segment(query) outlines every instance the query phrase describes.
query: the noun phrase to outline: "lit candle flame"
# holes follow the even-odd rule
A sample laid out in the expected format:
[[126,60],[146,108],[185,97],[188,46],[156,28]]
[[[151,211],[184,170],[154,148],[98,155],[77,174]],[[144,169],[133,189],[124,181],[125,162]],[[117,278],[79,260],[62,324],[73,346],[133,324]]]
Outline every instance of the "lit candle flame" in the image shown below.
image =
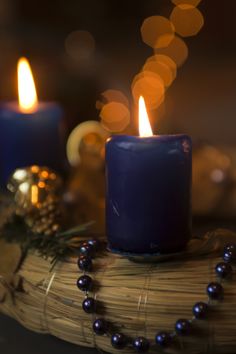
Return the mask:
[[37,108],[38,102],[37,94],[33,77],[31,69],[28,60],[25,58],[20,58],[17,65],[18,81],[18,97],[19,107],[22,113],[30,113],[34,112]]
[[139,133],[140,137],[146,137],[153,136],[153,134],[149,120],[145,104],[144,98],[141,96],[140,95],[139,102]]

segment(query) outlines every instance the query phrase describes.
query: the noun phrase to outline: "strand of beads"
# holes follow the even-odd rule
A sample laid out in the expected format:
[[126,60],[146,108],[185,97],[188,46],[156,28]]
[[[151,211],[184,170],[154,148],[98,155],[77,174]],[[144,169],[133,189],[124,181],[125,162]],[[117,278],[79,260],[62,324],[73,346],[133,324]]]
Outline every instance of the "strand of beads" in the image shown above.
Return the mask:
[[[97,251],[101,249],[101,246],[97,240],[90,240],[83,243],[79,249],[80,255],[78,259],[78,265],[79,269],[83,272],[83,275],[78,278],[77,282],[77,286],[80,290],[84,292],[85,298],[82,304],[82,307],[85,312],[89,314],[97,314],[98,311],[97,304],[94,298],[89,296],[89,291],[91,291],[93,287],[93,282],[92,278],[85,273],[90,273],[93,269],[93,259],[97,252]],[[112,346],[117,349],[122,349],[131,344],[137,352],[144,352],[148,351],[150,344],[146,338],[142,336],[138,337],[133,340],[131,340],[121,333],[111,331],[111,325],[104,319],[97,316],[93,322],[93,330],[96,335],[106,335],[110,338]]]
[[81,246],[79,252],[80,250],[80,255],[78,259],[78,266],[81,271],[83,271],[84,274],[78,278],[77,283],[78,288],[85,293],[85,298],[82,304],[82,307],[85,312],[89,314],[95,313],[96,309],[96,302],[93,298],[88,296],[88,291],[92,290],[93,282],[91,277],[85,274],[87,272],[91,272],[92,270],[93,264],[92,259],[95,255],[99,248],[99,243],[95,240],[89,240],[88,242],[84,242]]
[[[199,302],[195,303],[192,309],[193,316],[192,319],[178,319],[175,324],[174,330],[171,332],[162,331],[158,332],[155,338],[155,343],[163,348],[173,345],[175,339],[180,336],[185,336],[191,334],[193,326],[192,325],[194,321],[206,319],[212,300],[218,301],[223,299],[224,290],[222,284],[221,284],[224,279],[229,279],[233,272],[232,264],[236,262],[236,244],[229,244],[225,246],[223,256],[223,262],[218,263],[215,268],[215,271],[220,281],[209,283],[206,288],[206,291],[208,298],[206,302]],[[93,258],[101,247],[101,246],[97,240],[90,240],[83,243],[80,248],[80,255],[78,259],[78,267],[84,274],[78,278],[77,283],[78,288],[85,293],[85,298],[82,304],[82,307],[85,312],[89,314],[97,314],[97,304],[94,298],[89,296],[89,292],[93,287],[93,279],[85,273],[93,271]],[[122,349],[127,346],[131,346],[139,353],[148,351],[151,343],[147,338],[140,336],[134,339],[127,338],[123,333],[111,332],[111,326],[104,318],[96,317],[93,323],[93,330],[96,335],[106,335],[110,338],[112,346],[117,349]]]
[[176,336],[184,336],[192,333],[192,325],[194,321],[199,320],[203,320],[207,318],[207,314],[210,308],[211,302],[212,300],[219,301],[223,299],[224,291],[222,284],[221,284],[224,279],[229,279],[233,272],[232,264],[236,262],[236,244],[229,244],[225,246],[223,254],[223,262],[218,263],[215,267],[215,272],[219,280],[215,282],[211,282],[206,286],[206,291],[208,298],[206,302],[199,302],[195,303],[192,309],[193,317],[191,320],[185,319],[178,319],[175,324],[175,330],[169,333],[167,332],[161,332],[157,333],[156,338],[156,343],[163,347],[167,347],[171,345],[174,340]]

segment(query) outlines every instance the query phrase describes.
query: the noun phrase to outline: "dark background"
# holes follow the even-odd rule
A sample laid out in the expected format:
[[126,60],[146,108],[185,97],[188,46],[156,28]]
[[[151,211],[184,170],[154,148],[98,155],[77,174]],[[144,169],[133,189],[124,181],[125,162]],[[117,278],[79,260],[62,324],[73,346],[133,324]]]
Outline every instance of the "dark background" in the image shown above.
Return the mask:
[[[141,68],[146,58],[152,54],[152,50],[141,41],[140,28],[143,20],[149,16],[160,14],[168,17],[174,6],[170,0],[125,1],[121,0],[85,0],[56,1],[40,0],[0,0],[0,100],[16,98],[16,62],[20,55],[27,56],[31,62],[40,99],[61,101],[66,110],[69,131],[79,122],[84,120],[97,119],[99,114],[95,106],[96,101],[104,90],[111,88],[122,90],[129,98],[132,106],[132,96],[130,90],[130,85],[134,76]],[[187,132],[197,139],[209,140],[214,143],[234,143],[236,80],[235,52],[236,34],[236,4],[235,0],[219,1],[203,0],[199,6],[205,21],[204,26],[197,36],[186,38],[186,42],[189,48],[189,56],[186,63],[178,71],[177,78],[168,91],[165,103],[165,119],[161,120],[158,127],[161,132],[169,131]],[[95,51],[84,66],[78,63],[67,54],[65,48],[65,39],[74,30],[85,30],[91,33],[95,41]]]
[[[141,68],[146,58],[152,54],[152,50],[141,41],[140,28],[143,20],[149,16],[159,14],[168,17],[174,7],[170,0],[138,0],[134,1],[120,0],[71,0],[67,1],[33,0],[0,0],[0,97],[1,101],[16,99],[16,64],[19,57],[23,55],[28,57],[32,65],[39,98],[43,100],[57,100],[64,106],[69,132],[78,122],[93,119],[99,119],[99,113],[95,106],[97,100],[103,91],[110,88],[122,90],[128,97],[132,106],[132,98],[130,87],[133,77]],[[236,114],[236,0],[218,1],[203,0],[198,7],[204,16],[205,24],[197,36],[185,39],[189,49],[188,61],[178,70],[177,78],[167,93],[165,118],[160,121],[160,131],[185,132],[193,136],[197,140],[206,140],[216,144],[235,144]],[[79,348],[50,337],[44,337],[27,331],[11,320],[1,316],[0,321],[0,351],[5,354],[19,353],[18,348],[26,353],[48,353],[54,351],[58,353],[92,353],[91,349]],[[74,30],[85,30],[91,33],[95,41],[95,51],[86,64],[77,63],[66,53],[65,42],[68,35]],[[230,226],[217,223],[210,226]],[[205,229],[210,229],[206,224]]]

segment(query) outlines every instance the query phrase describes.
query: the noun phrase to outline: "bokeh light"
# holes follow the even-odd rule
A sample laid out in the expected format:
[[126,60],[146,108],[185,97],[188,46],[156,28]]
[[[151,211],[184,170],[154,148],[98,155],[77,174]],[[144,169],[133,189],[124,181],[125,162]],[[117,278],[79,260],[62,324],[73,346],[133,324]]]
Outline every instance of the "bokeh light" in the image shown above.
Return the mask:
[[99,150],[100,142],[101,138],[104,143],[109,136],[108,131],[103,128],[99,122],[95,121],[86,121],[81,123],[75,127],[68,137],[67,144],[66,148],[67,158],[71,166],[76,166],[81,163],[81,156],[80,154],[81,150],[81,146],[86,146],[86,151],[93,149],[95,151]]
[[65,40],[65,48],[67,53],[72,59],[77,60],[85,60],[89,58],[93,53],[95,49],[95,41],[92,35],[88,31],[78,30],[70,33]]
[[170,86],[174,79],[173,74],[171,69],[166,63],[156,60],[155,56],[152,56],[151,59],[149,58],[144,65],[143,68],[144,71],[149,71],[158,74],[161,78],[165,86],[166,87]]
[[136,75],[132,83],[131,89],[135,103],[137,104],[140,96],[143,96],[148,109],[155,109],[159,107],[164,100],[165,90],[163,81],[161,77],[157,74],[153,72],[147,71],[143,71]]
[[204,19],[200,11],[195,7],[191,5],[185,4],[180,4],[174,8],[171,14],[170,19],[174,25],[176,33],[177,33],[183,37],[193,36],[197,34],[201,29],[204,23]]
[[115,101],[107,103],[103,106],[100,113],[101,123],[104,128],[111,132],[120,132],[124,130],[128,125],[130,122],[130,112],[128,108],[125,104],[118,102],[113,102]]
[[[209,145],[205,145],[198,148],[195,148],[193,152],[193,166],[192,173],[193,181],[192,198],[194,202],[193,207],[194,213],[199,215],[208,213],[219,203],[221,203],[223,192],[224,194],[225,183],[225,179],[229,174],[231,166],[231,161],[229,157],[225,153],[218,149]],[[207,191],[207,197],[201,197],[203,189]]]
[[87,134],[82,138],[81,143],[79,147],[79,152],[81,159],[81,163],[85,166],[95,169],[100,167],[102,162],[104,158],[104,150],[105,142],[103,137],[97,133],[96,132],[92,132]]
[[175,62],[168,56],[163,54],[155,54],[147,59],[147,62],[155,60],[156,61],[164,64],[168,66],[170,69],[172,73],[173,81],[176,77],[177,73],[177,66]]
[[180,37],[176,36],[174,38],[166,48],[162,48],[155,50],[156,55],[157,54],[161,54],[165,55],[169,57],[176,63],[177,67],[180,67],[186,60],[188,56],[188,48],[185,42]]
[[174,34],[175,30],[173,24],[166,18],[162,16],[152,16],[150,17],[145,19],[141,27],[141,33],[143,41],[148,45],[153,48],[162,48],[168,46],[174,37]]
[[129,107],[129,103],[128,99],[124,94],[122,91],[112,89],[108,89],[101,94],[101,99],[96,101],[96,108],[100,110],[104,105],[105,104],[111,102],[118,102],[123,104]]
[[200,0],[172,0],[172,4],[173,3],[176,5],[185,4],[194,6],[198,6],[198,4],[202,1]]

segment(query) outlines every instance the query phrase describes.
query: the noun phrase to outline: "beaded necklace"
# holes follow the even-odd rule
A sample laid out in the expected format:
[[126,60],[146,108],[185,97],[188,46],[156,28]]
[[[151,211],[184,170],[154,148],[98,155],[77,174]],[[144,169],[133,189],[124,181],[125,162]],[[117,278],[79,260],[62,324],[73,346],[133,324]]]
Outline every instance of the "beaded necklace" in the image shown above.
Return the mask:
[[[159,331],[154,338],[155,344],[161,347],[168,347],[172,345],[176,337],[188,335],[192,333],[192,325],[194,321],[206,319],[211,306],[211,300],[219,301],[223,299],[224,291],[222,284],[222,280],[231,278],[233,271],[232,265],[236,260],[236,244],[227,244],[224,249],[223,256],[223,261],[219,263],[215,266],[215,272],[219,280],[216,282],[210,282],[206,288],[206,293],[208,297],[207,302],[196,302],[192,309],[193,316],[192,319],[187,319],[181,318],[176,321],[173,331]],[[98,309],[97,306],[98,304],[96,300],[88,294],[93,289],[93,280],[87,273],[93,272],[93,259],[98,251],[102,248],[102,244],[97,240],[93,239],[83,243],[80,247],[79,251],[78,266],[83,273],[77,280],[77,287],[84,292],[85,297],[82,304],[82,307],[85,312],[89,314],[96,314]],[[147,352],[151,345],[150,340],[145,337],[141,336],[134,338],[130,338],[123,334],[124,333],[113,332],[111,324],[101,317],[96,317],[92,325],[94,333],[99,336],[106,335],[110,338],[111,344],[115,349],[122,349],[126,347],[132,347],[137,352]]]

